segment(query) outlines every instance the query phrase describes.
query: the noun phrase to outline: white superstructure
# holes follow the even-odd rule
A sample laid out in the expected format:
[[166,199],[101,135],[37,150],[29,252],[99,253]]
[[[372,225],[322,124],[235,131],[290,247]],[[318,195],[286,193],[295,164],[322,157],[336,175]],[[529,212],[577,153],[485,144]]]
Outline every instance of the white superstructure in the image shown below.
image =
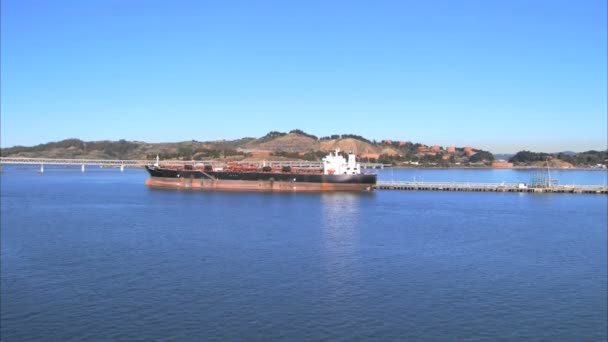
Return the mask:
[[351,153],[348,154],[348,162],[344,157],[339,154],[339,148],[334,153],[330,152],[326,157],[322,159],[323,163],[324,170],[324,174],[360,174],[360,164],[356,162],[356,158],[355,154]]

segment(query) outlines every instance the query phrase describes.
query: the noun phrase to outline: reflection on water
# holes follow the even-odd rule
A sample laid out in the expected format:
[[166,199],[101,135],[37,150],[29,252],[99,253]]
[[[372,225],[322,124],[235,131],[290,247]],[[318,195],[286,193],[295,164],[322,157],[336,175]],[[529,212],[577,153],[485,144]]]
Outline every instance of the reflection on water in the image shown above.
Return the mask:
[[359,223],[360,219],[360,203],[367,194],[349,193],[324,193],[321,198],[322,210],[321,214],[322,252],[321,258],[324,262],[325,275],[332,293],[327,294],[331,301],[337,301],[338,305],[344,304],[347,299],[355,293],[356,279],[359,272],[357,268],[360,245]]

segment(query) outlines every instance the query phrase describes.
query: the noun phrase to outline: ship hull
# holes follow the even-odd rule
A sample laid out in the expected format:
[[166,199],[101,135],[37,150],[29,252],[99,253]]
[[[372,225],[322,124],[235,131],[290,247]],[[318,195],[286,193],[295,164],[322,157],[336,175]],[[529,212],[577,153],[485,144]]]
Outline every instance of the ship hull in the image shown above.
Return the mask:
[[151,177],[146,181],[146,185],[152,188],[207,191],[277,191],[296,192],[319,191],[353,191],[372,190],[376,182],[376,174],[338,175],[311,174],[293,173],[237,172],[203,172],[199,170],[177,170],[147,167]]

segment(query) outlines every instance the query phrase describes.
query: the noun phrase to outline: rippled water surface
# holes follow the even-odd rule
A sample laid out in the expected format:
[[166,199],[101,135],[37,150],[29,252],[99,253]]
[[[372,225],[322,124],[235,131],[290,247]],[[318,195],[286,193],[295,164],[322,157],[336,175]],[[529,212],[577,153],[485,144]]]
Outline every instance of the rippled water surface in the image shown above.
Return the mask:
[[[607,196],[597,195],[377,191],[372,193],[282,194],[256,193],[197,193],[151,190],[142,185],[147,176],[142,170],[89,169],[83,174],[74,169],[49,169],[41,176],[30,170],[6,168],[1,176],[1,341],[102,339],[109,340],[584,340],[597,341],[607,340]],[[462,173],[416,170],[425,181],[461,181]],[[605,173],[566,174],[579,184],[601,183]],[[412,172],[383,170],[380,179],[410,180]],[[497,177],[477,170],[480,181],[501,181]]]

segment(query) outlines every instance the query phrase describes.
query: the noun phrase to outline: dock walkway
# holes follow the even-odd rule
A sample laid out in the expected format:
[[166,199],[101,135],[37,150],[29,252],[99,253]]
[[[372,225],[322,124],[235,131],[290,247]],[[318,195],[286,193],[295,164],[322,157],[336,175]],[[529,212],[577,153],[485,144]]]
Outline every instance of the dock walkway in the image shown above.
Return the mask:
[[522,186],[519,184],[497,183],[478,183],[418,182],[396,181],[378,181],[375,188],[379,190],[399,190],[422,191],[460,191],[483,192],[508,192],[531,193],[570,193],[593,194],[608,194],[608,186],[602,185],[562,185],[540,186]]

